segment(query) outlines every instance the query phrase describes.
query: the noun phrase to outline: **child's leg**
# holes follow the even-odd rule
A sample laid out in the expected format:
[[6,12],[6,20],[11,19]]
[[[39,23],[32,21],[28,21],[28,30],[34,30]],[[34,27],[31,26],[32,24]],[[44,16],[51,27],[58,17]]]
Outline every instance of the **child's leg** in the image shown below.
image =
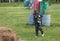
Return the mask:
[[40,26],[39,30],[41,31],[42,36],[44,36],[44,33],[42,28]]
[[38,36],[38,25],[36,24],[35,26],[36,36]]
[[42,35],[44,33],[42,28],[40,26],[39,29],[41,32]]

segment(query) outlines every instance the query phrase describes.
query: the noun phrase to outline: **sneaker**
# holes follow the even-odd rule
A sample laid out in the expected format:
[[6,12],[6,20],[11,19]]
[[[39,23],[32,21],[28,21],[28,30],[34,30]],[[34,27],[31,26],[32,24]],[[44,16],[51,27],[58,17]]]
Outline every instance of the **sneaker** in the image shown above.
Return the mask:
[[36,39],[38,36],[35,36]]
[[42,34],[42,38],[44,35],[45,34]]

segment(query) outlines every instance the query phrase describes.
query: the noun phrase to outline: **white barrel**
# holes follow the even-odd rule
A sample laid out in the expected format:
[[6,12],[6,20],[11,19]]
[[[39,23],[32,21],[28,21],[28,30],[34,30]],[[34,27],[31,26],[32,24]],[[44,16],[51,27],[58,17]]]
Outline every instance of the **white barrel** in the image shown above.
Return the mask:
[[42,20],[42,25],[49,26],[50,26],[50,15],[43,15]]
[[28,24],[32,25],[34,22],[33,18],[34,20],[33,15],[34,14],[29,14],[29,17]]

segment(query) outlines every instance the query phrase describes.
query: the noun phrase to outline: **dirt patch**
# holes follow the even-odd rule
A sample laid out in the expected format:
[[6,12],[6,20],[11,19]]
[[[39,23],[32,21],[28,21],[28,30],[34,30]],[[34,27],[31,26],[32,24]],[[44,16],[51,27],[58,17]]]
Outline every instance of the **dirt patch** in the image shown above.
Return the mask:
[[0,27],[0,41],[23,41],[17,37],[17,35],[15,31],[9,28],[5,27]]

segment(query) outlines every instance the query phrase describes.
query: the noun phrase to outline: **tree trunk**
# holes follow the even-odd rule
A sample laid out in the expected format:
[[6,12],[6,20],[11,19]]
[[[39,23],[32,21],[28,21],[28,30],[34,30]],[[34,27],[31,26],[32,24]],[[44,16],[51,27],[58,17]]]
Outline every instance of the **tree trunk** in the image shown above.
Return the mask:
[[12,0],[9,0],[9,4],[11,1]]
[[59,1],[60,3],[60,0]]
[[4,0],[0,0],[2,2],[4,2]]
[[14,0],[11,1],[14,2]]
[[1,0],[0,1],[1,3]]
[[20,2],[20,0],[17,1]]

